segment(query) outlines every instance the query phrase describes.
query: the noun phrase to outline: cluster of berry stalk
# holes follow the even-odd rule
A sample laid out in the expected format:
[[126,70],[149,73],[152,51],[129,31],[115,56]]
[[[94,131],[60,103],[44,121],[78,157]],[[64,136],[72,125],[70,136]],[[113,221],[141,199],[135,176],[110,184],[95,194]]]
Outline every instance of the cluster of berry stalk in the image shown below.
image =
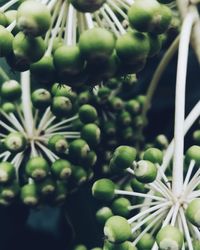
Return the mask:
[[[80,184],[92,179],[97,167],[101,169],[101,173],[107,176],[93,183],[92,192],[95,198],[105,201],[106,205],[97,212],[97,219],[104,227],[105,242],[103,250],[155,250],[159,249],[164,250],[198,250],[200,246],[200,201],[199,197],[200,171],[200,147],[196,145],[189,148],[184,155],[184,136],[200,115],[199,101],[185,120],[185,90],[188,52],[191,37],[193,46],[198,58],[199,52],[197,44],[198,38],[197,30],[199,22],[198,1],[179,0],[175,1],[165,0],[109,0],[89,1],[73,0],[69,2],[64,0],[10,0],[0,7],[0,37],[0,55],[13,72],[19,72],[20,81],[12,80],[5,71],[1,69],[0,105],[0,204],[8,206],[20,200],[26,205],[31,206],[56,205],[66,201],[67,194],[77,189]],[[160,149],[148,145],[144,138],[143,127],[147,125],[146,115],[151,103],[153,94],[162,74],[178,49],[175,114],[174,139],[166,149],[167,140],[163,135],[157,138]],[[146,96],[134,92],[138,84],[138,73],[148,66],[147,62],[159,54],[161,48],[167,49],[152,78]],[[179,11],[183,19],[180,34],[167,48],[169,31],[173,29],[179,34]],[[80,244],[76,249],[85,249]],[[119,183],[113,183],[116,176]]]

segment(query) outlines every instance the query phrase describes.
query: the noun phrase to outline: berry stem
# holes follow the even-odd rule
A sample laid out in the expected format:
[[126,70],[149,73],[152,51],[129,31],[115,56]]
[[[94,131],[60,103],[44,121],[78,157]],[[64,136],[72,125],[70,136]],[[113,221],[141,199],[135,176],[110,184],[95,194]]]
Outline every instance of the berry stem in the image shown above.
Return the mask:
[[119,32],[116,28],[114,23],[107,14],[103,8],[100,9],[100,14],[102,14],[103,18],[104,18],[108,25],[116,36],[117,37],[119,37],[120,33]]
[[13,32],[11,31],[15,28],[16,24],[16,20],[15,20],[9,24],[10,25],[5,28],[10,32]]
[[174,145],[175,143],[174,149],[173,168],[172,189],[174,194],[178,196],[182,193],[183,180],[183,166],[184,144],[184,131],[185,109],[185,93],[186,83],[187,69],[188,55],[190,39],[191,32],[193,24],[196,19],[196,15],[191,11],[186,17],[183,23],[180,38],[178,58],[177,69],[176,87],[175,106],[175,116],[174,139]]
[[60,26],[62,22],[62,19],[66,10],[66,2],[64,2],[61,7],[60,12],[60,13],[56,22],[54,29],[52,30],[52,34],[50,39],[48,43],[48,47],[45,54],[47,56],[51,55],[51,53],[53,46],[54,40],[56,37],[59,31]]
[[125,34],[126,32],[126,31],[123,27],[119,20],[115,14],[109,6],[108,4],[104,4],[104,8],[107,13],[108,13],[111,18],[113,22],[117,27],[121,34]]
[[183,188],[183,192],[185,190],[189,181],[193,170],[195,165],[195,161],[193,160],[191,160],[189,166],[186,176],[184,181]]
[[179,211],[180,213],[182,223],[183,227],[183,228],[187,242],[188,248],[189,250],[193,250],[192,240],[191,239],[190,234],[187,223],[183,208],[181,207]]
[[177,218],[178,212],[180,207],[180,203],[178,202],[177,202],[174,207],[174,209],[171,221],[171,225],[174,226],[175,226],[175,225]]
[[14,129],[2,121],[0,121],[0,126],[1,126],[7,130],[7,131],[12,132],[16,132],[18,131]]
[[60,11],[62,4],[62,3],[60,0],[56,5],[53,11],[53,14],[51,19],[51,23],[50,27],[45,36],[45,42],[47,45],[49,40],[53,27],[53,26],[55,23],[55,21]]
[[[186,135],[189,130],[200,115],[200,100],[193,108],[191,112],[189,114],[185,120],[184,125],[184,134]],[[174,138],[169,145],[165,153],[162,166],[160,168],[164,173],[167,167],[168,167],[173,155],[174,147]]]
[[36,143],[42,150],[44,152],[51,162],[53,162],[57,159],[60,158],[56,155],[45,146],[44,145],[37,141]]
[[95,28],[94,27],[94,23],[92,17],[93,16],[89,13],[87,13],[85,14],[85,18],[88,28],[89,29]]
[[141,228],[145,223],[152,219],[156,220],[157,216],[163,212],[163,211],[167,209],[166,207],[163,207],[159,209],[154,212],[155,213],[150,214],[146,217],[145,218],[145,219],[140,221],[131,229],[132,233],[133,233],[137,232],[135,231]]
[[[51,10],[52,10],[58,1],[59,0],[51,0],[47,5],[48,9]],[[62,2],[61,0],[59,1]]]
[[145,234],[146,233],[153,227],[154,227],[155,224],[163,217],[163,213],[162,212],[167,209],[165,208],[158,210],[154,215],[156,216],[153,221],[150,222],[152,223],[148,223],[150,224],[146,227],[145,228],[134,241],[133,244],[134,245],[136,245],[139,241]]
[[21,77],[22,95],[22,106],[24,117],[26,128],[28,136],[32,137],[33,135],[34,125],[32,109],[31,97],[30,94],[31,90],[30,75],[30,71],[26,71],[21,73]]
[[133,218],[128,219],[128,223],[130,224],[142,217],[143,215],[150,214],[150,213],[155,211],[161,208],[167,209],[168,206],[172,204],[172,202],[170,201],[166,201],[168,202],[163,202],[160,204],[149,208],[139,213],[132,217]]
[[111,8],[112,6],[115,10],[116,8],[116,10],[124,19],[128,20],[127,14],[112,0],[108,0],[107,2],[110,6],[111,4]]
[[67,44],[68,46],[73,44],[73,26],[74,22],[76,22],[75,18],[74,17],[74,12],[76,11],[73,6],[74,5],[70,4],[68,9],[68,13],[66,25],[65,32],[64,40],[64,44]]
[[129,191],[119,190],[115,190],[115,194],[119,195],[123,195],[132,196],[141,197],[148,198],[161,201],[165,201],[167,199],[163,198],[149,194],[146,194],[137,192]]
[[2,6],[0,8],[0,12],[4,12],[13,5],[19,1],[20,0],[11,0],[9,1]]
[[47,129],[46,132],[49,133],[47,132],[52,132],[52,129],[59,127],[60,125],[64,125],[65,124],[73,121],[77,119],[78,119],[78,115],[76,115],[72,117],[62,121],[56,124],[55,124]]

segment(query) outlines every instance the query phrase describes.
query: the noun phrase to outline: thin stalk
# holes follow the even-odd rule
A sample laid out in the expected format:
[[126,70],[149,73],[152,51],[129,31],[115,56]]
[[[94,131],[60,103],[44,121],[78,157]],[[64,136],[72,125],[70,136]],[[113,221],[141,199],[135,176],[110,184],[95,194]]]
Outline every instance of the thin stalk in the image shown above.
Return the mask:
[[115,194],[121,195],[134,196],[139,197],[148,198],[161,201],[166,201],[166,199],[156,196],[149,194],[145,194],[131,191],[117,190],[115,190]]
[[19,1],[20,0],[11,0],[9,1],[2,6],[0,8],[0,12],[4,12],[8,9],[13,5]]
[[183,192],[186,188],[190,178],[195,165],[195,161],[193,160],[191,160],[189,166],[186,176],[184,181],[183,188]]
[[188,248],[189,250],[193,250],[192,240],[191,239],[190,234],[187,223],[183,209],[184,208],[180,208],[180,214],[182,222],[184,233],[185,231],[185,236],[188,244]]
[[33,134],[33,125],[34,125],[32,109],[30,91],[31,93],[30,72],[31,71],[26,71],[21,73],[21,78],[22,96],[22,106],[24,117],[27,134],[31,137]]
[[189,13],[184,20],[181,32],[180,39],[178,58],[177,69],[176,90],[175,107],[175,116],[174,139],[174,144],[175,142],[174,151],[173,165],[172,184],[172,190],[174,194],[178,196],[181,194],[183,185],[183,166],[184,144],[184,131],[185,109],[185,89],[186,85],[187,65],[189,48],[190,38],[192,28],[193,24],[196,19],[196,15],[193,13]]
[[144,215],[149,214],[152,212],[157,210],[163,207],[164,207],[166,210],[168,206],[172,204],[171,201],[168,201],[160,204],[147,209],[148,210],[145,210],[139,213],[132,217],[133,218],[128,219],[128,223],[130,224],[132,223]]
[[[200,101],[198,101],[198,102],[193,108],[185,120],[184,125],[184,135],[186,135],[189,130],[200,115]],[[169,145],[165,153],[162,166],[160,168],[163,172],[165,171],[169,164],[172,158],[174,149],[174,138]]]

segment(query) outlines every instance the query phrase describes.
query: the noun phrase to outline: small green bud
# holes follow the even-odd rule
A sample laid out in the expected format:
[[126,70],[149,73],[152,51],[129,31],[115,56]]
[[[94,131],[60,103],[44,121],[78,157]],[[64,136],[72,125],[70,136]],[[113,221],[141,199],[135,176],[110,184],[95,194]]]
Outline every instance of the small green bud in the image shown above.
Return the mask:
[[110,218],[109,218],[106,223],[104,227],[104,233],[109,242],[114,243],[122,243],[125,241],[130,239],[131,235],[131,228],[126,219],[120,216],[114,216]]
[[163,160],[163,155],[162,151],[158,150],[160,149],[154,148],[150,148],[148,149],[144,152],[143,159],[143,160],[147,160],[153,163],[157,163],[161,165]]
[[71,163],[68,161],[63,159],[59,159],[55,161],[54,161],[51,166],[51,170],[53,174],[56,178],[58,178],[62,180],[68,179],[72,172],[71,167]]
[[79,110],[79,116],[80,120],[84,123],[92,123],[96,120],[98,115],[96,109],[92,106],[88,104],[85,104],[81,106]]
[[103,207],[97,211],[96,214],[96,218],[98,222],[102,225],[104,225],[109,218],[113,216],[112,210],[108,207]]
[[194,225],[198,227],[200,227],[200,199],[195,199],[191,201],[188,205],[186,212],[187,219]]
[[163,227],[158,233],[156,237],[156,241],[158,245],[160,250],[167,250],[165,249],[172,250],[181,250],[184,240],[182,233],[175,227],[170,225],[166,225],[168,226]]
[[92,189],[92,193],[95,198],[102,200],[109,201],[113,199],[115,194],[115,184],[110,180],[105,178],[103,179],[98,180],[93,184]]
[[157,169],[155,165],[152,162],[144,160],[140,160],[142,161],[137,162],[134,168],[135,176],[137,180],[143,183],[150,183],[154,181],[156,179],[157,175]]
[[25,170],[28,176],[36,180],[40,180],[44,179],[47,175],[49,170],[49,166],[47,161],[42,157],[38,156],[31,158],[27,163],[25,167]]
[[118,198],[114,200],[111,206],[112,212],[116,215],[123,216],[121,217],[126,217],[128,216],[130,212],[129,208],[131,205],[130,201],[126,198],[122,197],[120,198]]

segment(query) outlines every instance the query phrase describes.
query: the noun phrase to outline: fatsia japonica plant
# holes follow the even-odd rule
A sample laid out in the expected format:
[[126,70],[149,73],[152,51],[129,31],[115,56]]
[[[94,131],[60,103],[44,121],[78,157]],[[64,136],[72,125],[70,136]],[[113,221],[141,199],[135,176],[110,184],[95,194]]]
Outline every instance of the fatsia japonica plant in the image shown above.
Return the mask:
[[[199,0],[189,0],[70,0],[10,0],[0,6],[0,56],[16,77],[9,77],[2,68],[0,75],[3,80],[0,89],[0,205],[8,206],[19,199],[27,206],[57,205],[66,201],[67,194],[73,192],[82,183],[93,178],[93,173],[98,180],[94,166],[100,168],[104,174],[109,175],[94,182],[92,192],[94,197],[106,203],[97,211],[96,218],[104,227],[105,242],[103,246],[104,250],[147,250],[151,249],[172,250],[187,249],[191,250],[200,248],[200,194],[199,190],[200,180],[200,146],[194,145],[184,151],[184,136],[200,115],[200,106],[199,101],[185,120],[185,91],[188,53],[190,43],[200,63],[200,43]],[[148,126],[147,115],[155,89],[164,71],[178,50],[175,113],[174,140],[169,144],[165,135],[159,135],[150,146],[145,139],[144,127]],[[161,49],[164,54],[152,77],[146,94],[134,91],[143,77],[143,70],[153,58],[158,56]],[[73,248],[79,250],[88,249],[80,243]],[[194,140],[199,141],[199,130],[193,134]],[[20,81],[15,79],[20,74]],[[95,246],[94,250],[102,249]]]
[[[110,161],[110,168],[118,172],[122,172],[130,177],[126,179],[129,184],[123,187],[120,183],[116,183],[111,179],[101,179],[96,181],[91,189],[94,197],[105,202],[106,206],[97,211],[96,216],[99,222],[103,224],[105,239],[103,249],[161,249],[166,250],[185,249],[194,250],[199,249],[200,243],[199,220],[200,199],[199,186],[200,182],[199,175],[199,165],[200,147],[197,145],[193,145],[184,152],[184,136],[195,121],[199,116],[199,101],[195,106],[185,120],[185,91],[188,53],[190,41],[199,59],[197,40],[199,39],[197,33],[198,22],[199,18],[196,6],[186,1],[177,1],[183,20],[180,36],[169,49],[163,58],[154,75],[149,93],[149,98],[152,94],[152,90],[158,82],[162,73],[169,61],[173,53],[178,49],[177,75],[176,82],[175,116],[174,139],[164,153],[156,148],[149,148],[142,153],[138,152],[134,147],[122,145],[116,148]],[[193,133],[194,140],[199,141],[199,132],[198,130]],[[142,4],[146,1],[137,1],[132,5],[138,8],[138,2]],[[138,16],[139,24],[135,23],[135,28],[142,26],[141,21]],[[146,6],[143,5],[140,11],[146,14]],[[147,105],[144,110],[144,115],[148,108]]]

